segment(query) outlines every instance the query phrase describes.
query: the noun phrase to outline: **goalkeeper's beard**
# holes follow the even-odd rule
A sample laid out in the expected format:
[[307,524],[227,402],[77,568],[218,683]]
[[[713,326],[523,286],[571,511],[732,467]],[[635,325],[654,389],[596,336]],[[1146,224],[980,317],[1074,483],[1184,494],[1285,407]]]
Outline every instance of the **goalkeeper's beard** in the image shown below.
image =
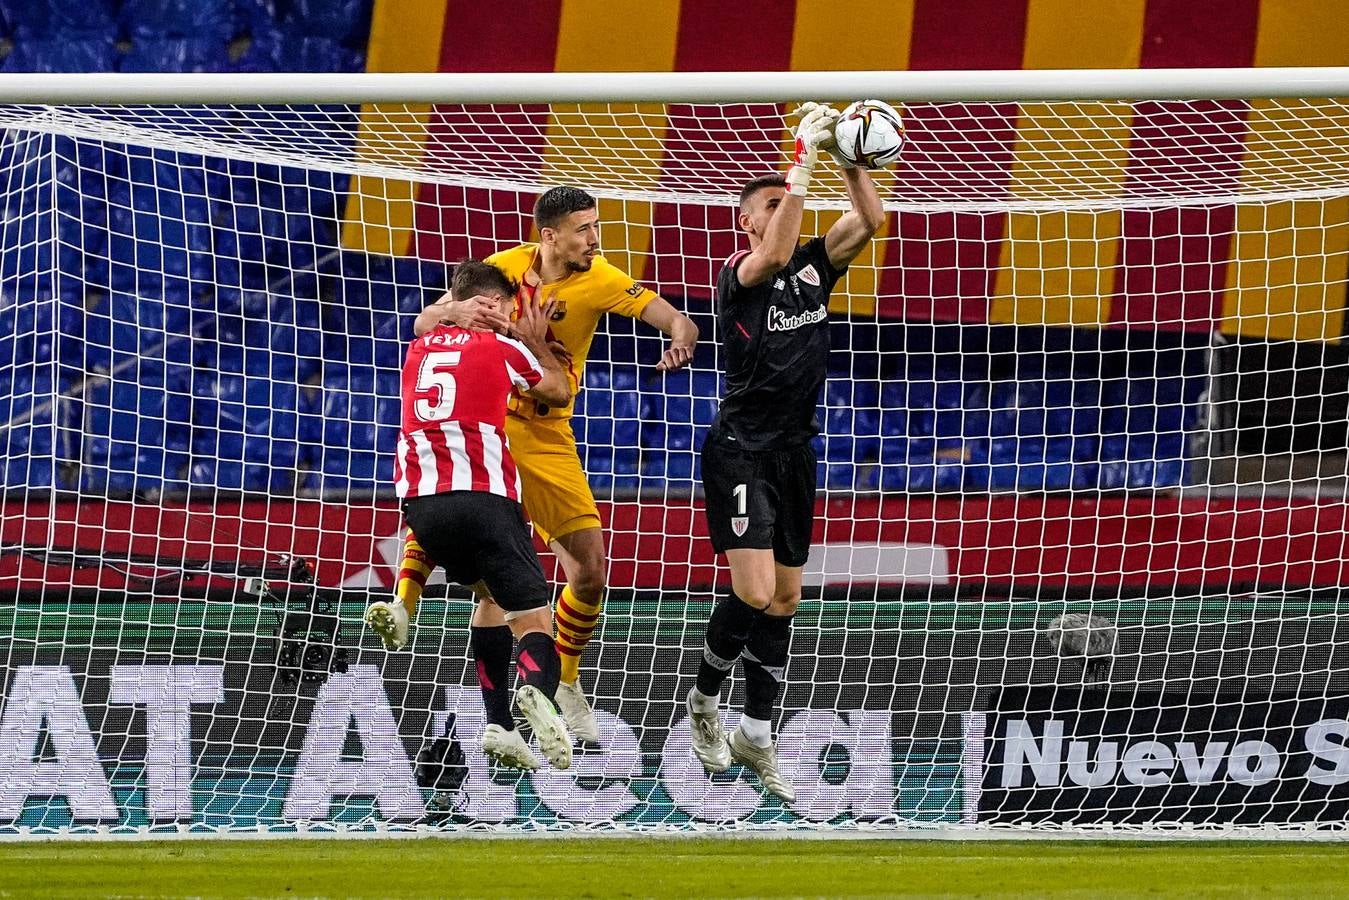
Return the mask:
[[584,259],[578,262],[569,260],[565,264],[566,268],[571,272],[580,273],[587,272],[592,268],[593,260],[589,259]]

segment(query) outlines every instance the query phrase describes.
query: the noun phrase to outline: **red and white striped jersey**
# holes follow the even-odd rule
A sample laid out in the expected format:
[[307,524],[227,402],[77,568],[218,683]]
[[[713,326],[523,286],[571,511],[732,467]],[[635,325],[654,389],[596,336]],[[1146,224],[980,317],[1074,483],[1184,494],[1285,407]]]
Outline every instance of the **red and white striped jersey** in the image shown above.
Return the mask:
[[538,384],[544,374],[536,357],[519,341],[491,332],[476,332],[443,323],[412,342],[402,370],[402,424],[394,470],[397,495],[401,498],[464,490],[488,492],[519,501],[519,477],[505,439],[504,425],[508,398],[513,385],[524,391]]

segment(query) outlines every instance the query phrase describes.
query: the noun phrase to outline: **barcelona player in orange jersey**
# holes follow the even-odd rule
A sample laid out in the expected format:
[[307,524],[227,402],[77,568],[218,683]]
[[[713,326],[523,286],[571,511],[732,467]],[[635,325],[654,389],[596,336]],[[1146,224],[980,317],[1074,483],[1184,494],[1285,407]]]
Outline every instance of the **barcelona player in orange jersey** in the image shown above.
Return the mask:
[[[580,461],[570,421],[573,406],[553,407],[517,393],[511,400],[505,431],[522,480],[524,505],[536,529],[560,560],[567,580],[555,607],[556,642],[563,663],[557,701],[572,735],[590,744],[600,740],[596,720],[579,680],[580,657],[598,622],[606,586],[606,551],[599,513]],[[585,362],[602,315],[612,312],[645,321],[671,338],[657,367],[665,371],[679,370],[691,361],[699,330],[694,323],[657,294],[639,284],[599,254],[599,221],[596,200],[577,188],[558,187],[541,194],[533,211],[540,242],[521,244],[486,259],[519,284],[521,297],[556,305],[550,332],[571,357],[572,395],[581,387]],[[446,297],[421,312],[415,327],[418,335],[442,322],[503,331],[509,324],[492,304],[471,298],[459,301]],[[510,645],[507,626],[488,615],[472,624],[471,649],[490,677],[507,677]],[[434,564],[410,534],[395,591],[411,612]]]

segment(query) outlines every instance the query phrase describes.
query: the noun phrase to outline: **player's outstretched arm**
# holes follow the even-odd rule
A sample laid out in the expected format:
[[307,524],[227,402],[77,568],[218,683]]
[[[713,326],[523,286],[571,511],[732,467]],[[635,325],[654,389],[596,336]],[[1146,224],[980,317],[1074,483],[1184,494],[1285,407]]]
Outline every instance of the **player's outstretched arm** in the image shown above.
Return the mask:
[[548,339],[548,324],[555,309],[555,303],[551,301],[541,306],[533,301],[521,302],[518,320],[512,324],[511,332],[538,360],[543,376],[527,393],[533,398],[556,407],[566,406],[571,400],[570,381],[563,361],[554,350]]
[[774,200],[776,207],[759,243],[736,267],[736,274],[741,286],[751,287],[765,282],[789,262],[799,243],[804,202],[821,146],[832,139],[833,126],[839,114],[829,106],[806,102],[797,112],[804,115],[797,128],[792,163],[786,174],[786,191],[780,202]]
[[435,303],[423,309],[414,322],[414,334],[419,337],[441,324],[454,324],[472,330],[506,333],[511,324],[508,316],[501,312],[496,300],[479,295],[459,301],[452,299],[450,294],[446,293]]
[[669,302],[659,296],[648,303],[641,313],[641,320],[655,327],[670,338],[670,344],[655,367],[662,371],[677,371],[691,362],[699,333],[697,325],[685,315],[676,310]]
[[830,228],[825,237],[825,249],[831,263],[837,270],[846,267],[862,250],[884,222],[884,211],[881,199],[870,176],[864,168],[844,167],[842,173],[853,208],[846,213]]

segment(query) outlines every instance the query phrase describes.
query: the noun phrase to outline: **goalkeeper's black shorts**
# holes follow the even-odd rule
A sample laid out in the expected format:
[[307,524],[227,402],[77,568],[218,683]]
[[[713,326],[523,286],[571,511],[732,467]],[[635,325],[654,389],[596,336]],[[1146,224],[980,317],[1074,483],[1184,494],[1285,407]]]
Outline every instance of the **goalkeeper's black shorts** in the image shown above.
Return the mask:
[[454,491],[445,493],[408,498],[403,507],[406,521],[427,554],[445,569],[448,579],[468,587],[482,581],[500,607],[509,612],[523,612],[550,606],[551,593],[533,544],[532,535],[519,502],[502,496],[480,491]]
[[771,549],[778,564],[793,567],[805,566],[810,550],[815,511],[817,456],[810,444],[784,450],[746,451],[714,429],[708,434],[702,450],[702,474],[708,530],[714,549],[720,554],[732,549]]

